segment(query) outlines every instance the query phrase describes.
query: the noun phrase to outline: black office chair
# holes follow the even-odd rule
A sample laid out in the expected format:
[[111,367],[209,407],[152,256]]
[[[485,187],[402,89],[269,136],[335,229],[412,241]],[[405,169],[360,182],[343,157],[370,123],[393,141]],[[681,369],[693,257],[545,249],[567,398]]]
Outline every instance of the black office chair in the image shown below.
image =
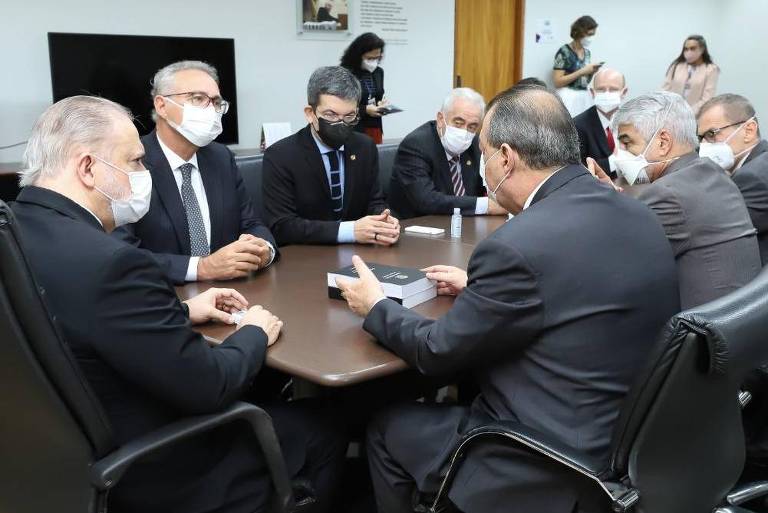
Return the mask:
[[262,188],[263,166],[263,154],[240,156],[235,156],[235,163],[241,174],[245,187],[256,207],[258,216],[264,221],[265,215],[263,208]]
[[386,197],[388,193],[392,171],[399,143],[387,143],[377,145],[379,161],[379,182],[381,189]]
[[[739,389],[749,372],[768,361],[768,269],[764,269],[755,280],[743,288],[713,302],[678,314],[666,326],[647,368],[635,384],[623,405],[614,434],[610,462],[598,462],[548,436],[517,423],[503,422],[474,429],[461,439],[452,455],[450,466],[436,499],[428,505],[430,512],[445,511],[452,507],[446,498],[453,478],[463,459],[472,457],[472,448],[479,443],[495,443],[521,446],[573,471],[574,482],[592,482],[581,495],[578,511],[603,511],[651,513],[734,513],[747,511],[739,506],[768,492],[768,482],[751,483],[733,489],[743,469],[745,454],[741,411],[749,396]],[[576,483],[576,493],[584,487]]]
[[63,513],[107,512],[107,496],[133,462],[173,443],[236,421],[249,422],[264,455],[274,486],[274,512],[289,512],[293,507],[292,484],[288,477],[278,442],[269,415],[252,404],[236,403],[218,414],[195,416],[175,422],[120,447],[115,446],[111,427],[98,401],[57,329],[56,318],[51,316],[45,306],[45,290],[36,285],[18,242],[19,237],[12,213],[5,203],[0,202],[0,408],[3,418],[0,422],[0,511],[18,513],[58,512]]

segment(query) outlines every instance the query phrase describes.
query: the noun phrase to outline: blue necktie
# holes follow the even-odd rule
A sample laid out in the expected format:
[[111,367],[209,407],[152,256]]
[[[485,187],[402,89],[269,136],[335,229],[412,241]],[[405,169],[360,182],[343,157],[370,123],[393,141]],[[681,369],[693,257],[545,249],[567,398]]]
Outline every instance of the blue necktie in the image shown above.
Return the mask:
[[194,164],[186,163],[179,167],[182,177],[181,195],[187,219],[190,242],[191,256],[206,256],[210,254],[210,249],[201,212],[199,207],[198,200],[191,183],[191,173],[194,168]]

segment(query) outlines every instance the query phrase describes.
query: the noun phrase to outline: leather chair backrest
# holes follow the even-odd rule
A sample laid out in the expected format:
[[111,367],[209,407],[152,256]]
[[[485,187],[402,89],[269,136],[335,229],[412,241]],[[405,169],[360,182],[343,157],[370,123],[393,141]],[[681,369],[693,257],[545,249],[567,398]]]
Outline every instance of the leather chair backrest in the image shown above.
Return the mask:
[[748,285],[717,300],[678,314],[667,325],[646,370],[633,387],[624,405],[615,431],[611,470],[614,477],[629,476],[633,487],[638,488],[641,498],[636,511],[643,513],[700,512],[710,511],[723,499],[739,478],[745,459],[744,438],[738,394],[741,384],[751,370],[768,362],[768,348],[765,339],[768,332],[768,271],[764,270]]
[[95,457],[108,453],[113,447],[112,430],[97,400],[81,373],[78,365],[62,339],[44,303],[45,291],[35,284],[19,243],[19,234],[11,211],[5,203],[0,203],[0,410],[4,414],[0,426],[0,511],[19,513],[49,511],[82,513],[89,510],[94,497],[88,479],[88,467]]
[[263,165],[263,154],[240,156],[235,156],[235,163],[241,174],[245,186],[253,202],[257,212],[262,221],[266,222],[265,213],[263,207],[262,187]]
[[400,143],[385,143],[377,146],[379,159],[379,184],[385,196],[387,195],[394,164],[395,157]]

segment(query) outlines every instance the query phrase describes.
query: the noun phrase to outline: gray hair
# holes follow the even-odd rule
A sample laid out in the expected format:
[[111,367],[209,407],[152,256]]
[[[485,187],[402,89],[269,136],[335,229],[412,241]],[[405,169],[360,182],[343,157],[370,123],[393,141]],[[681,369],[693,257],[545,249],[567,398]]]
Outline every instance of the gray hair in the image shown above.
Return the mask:
[[83,147],[99,151],[112,133],[115,120],[121,115],[133,120],[132,114],[125,107],[104,98],[80,95],[66,98],[47,108],[34,125],[23,155],[23,167],[19,174],[19,183],[21,187],[33,185],[42,177],[52,177],[64,167],[76,148]]
[[459,87],[452,90],[444,100],[442,104],[441,111],[446,116],[451,110],[456,100],[461,98],[469,101],[475,104],[480,110],[480,117],[484,116],[486,105],[484,99],[480,93],[468,87]]
[[529,169],[542,170],[572,164],[580,164],[580,146],[577,132],[569,113],[558,96],[551,91],[537,87],[513,88],[495,98],[489,107],[489,118],[486,139],[493,148],[500,148],[502,144],[507,144],[518,153],[521,159]]
[[158,95],[168,94],[173,87],[175,74],[181,71],[188,70],[198,70],[206,73],[219,85],[219,77],[216,69],[211,65],[202,61],[188,60],[171,63],[156,72],[151,82],[151,94],[152,98]]
[[319,104],[321,95],[330,95],[345,100],[353,101],[357,104],[360,100],[361,94],[361,87],[357,78],[348,70],[340,66],[325,66],[315,70],[310,77],[307,88],[308,104],[314,108]]
[[[742,122],[756,116],[756,111],[752,105],[746,97],[736,94],[725,93],[714,97],[705,102],[701,107],[698,114],[699,119],[706,111],[717,106],[722,106],[724,114],[728,122],[733,123]],[[760,137],[759,124],[757,134]]]
[[618,126],[623,125],[632,125],[648,143],[660,128],[666,128],[675,142],[688,145],[695,149],[698,145],[697,130],[695,117],[693,111],[686,101],[678,94],[665,91],[659,91],[635,97],[624,103],[615,113],[611,122],[611,128],[614,134],[618,134]]

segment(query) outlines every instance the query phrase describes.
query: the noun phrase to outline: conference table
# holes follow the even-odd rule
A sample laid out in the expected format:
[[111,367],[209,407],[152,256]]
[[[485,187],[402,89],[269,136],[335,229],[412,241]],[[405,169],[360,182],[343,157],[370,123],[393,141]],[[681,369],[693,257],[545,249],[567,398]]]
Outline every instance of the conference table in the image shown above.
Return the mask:
[[[230,287],[242,293],[251,305],[260,304],[284,321],[281,337],[267,350],[266,366],[325,387],[343,387],[391,375],[406,370],[408,366],[404,361],[377,343],[375,339],[362,329],[363,319],[350,311],[345,301],[328,298],[327,273],[351,264],[352,256],[356,254],[362,257],[366,262],[415,268],[422,268],[436,263],[465,268],[476,244],[507,221],[505,216],[463,217],[461,239],[450,238],[450,216],[428,216],[402,221],[403,227],[417,225],[443,228],[447,231],[441,236],[412,235],[403,231],[397,245],[390,247],[363,245],[339,245],[335,246],[295,245],[280,248],[280,259],[268,268],[244,279],[221,282],[192,283],[176,288],[180,298],[186,299],[213,287]],[[414,307],[414,311],[433,319],[443,315],[451,306],[454,298],[441,296]],[[195,327],[212,343],[219,343],[235,330],[234,326],[211,323]]]

